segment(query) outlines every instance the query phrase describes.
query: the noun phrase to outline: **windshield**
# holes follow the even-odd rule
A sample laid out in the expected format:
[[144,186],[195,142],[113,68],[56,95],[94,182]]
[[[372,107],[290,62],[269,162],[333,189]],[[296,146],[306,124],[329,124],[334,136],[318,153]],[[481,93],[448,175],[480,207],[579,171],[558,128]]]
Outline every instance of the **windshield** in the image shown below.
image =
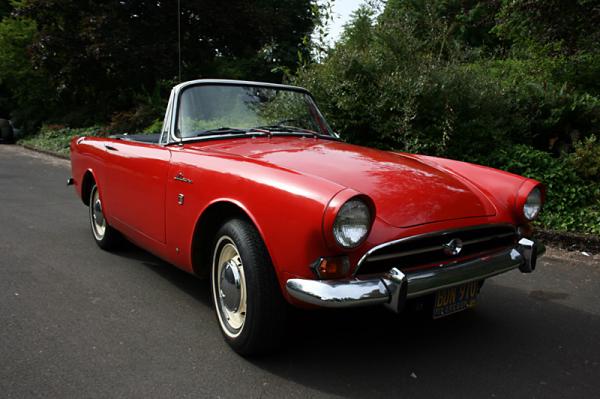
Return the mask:
[[321,135],[332,135],[331,129],[319,111],[311,97],[307,93],[290,89],[264,87],[245,85],[216,85],[202,85],[189,87],[182,92],[177,119],[177,137],[186,138],[231,133],[242,133],[256,129],[272,132],[307,133],[313,133]]

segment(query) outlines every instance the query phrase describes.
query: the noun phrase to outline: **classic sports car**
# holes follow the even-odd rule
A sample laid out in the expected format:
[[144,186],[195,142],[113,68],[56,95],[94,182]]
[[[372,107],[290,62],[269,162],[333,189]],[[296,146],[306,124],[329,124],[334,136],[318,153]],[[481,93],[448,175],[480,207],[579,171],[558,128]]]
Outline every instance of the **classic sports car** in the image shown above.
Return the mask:
[[544,247],[531,238],[531,224],[541,209],[545,191],[540,182],[486,167],[428,156],[382,151],[343,143],[331,129],[308,91],[298,87],[243,81],[201,80],[182,83],[172,89],[161,134],[151,135],[120,135],[107,138],[80,137],[71,142],[72,178],[68,179],[88,207],[93,238],[102,249],[113,249],[123,237],[184,270],[210,279],[216,316],[225,339],[235,351],[245,355],[271,350],[282,337],[287,303],[301,307],[347,307],[382,304],[396,313],[417,302],[427,304],[436,318],[473,306],[484,279],[516,268],[525,273],[533,271]]

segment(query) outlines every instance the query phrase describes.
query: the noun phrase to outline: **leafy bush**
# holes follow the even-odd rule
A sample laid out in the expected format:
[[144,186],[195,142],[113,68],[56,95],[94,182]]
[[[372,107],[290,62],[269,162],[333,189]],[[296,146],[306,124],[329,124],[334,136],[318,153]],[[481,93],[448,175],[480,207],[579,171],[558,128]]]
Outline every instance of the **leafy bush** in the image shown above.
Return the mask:
[[571,154],[569,158],[570,163],[578,175],[590,180],[593,180],[600,183],[600,143],[598,141],[596,136],[590,136],[584,141],[576,144],[574,153]]
[[145,106],[139,106],[132,110],[118,112],[113,115],[109,124],[107,130],[114,134],[135,133],[143,130],[157,120],[157,114],[153,110]]
[[[547,200],[544,210],[540,216],[540,224],[545,227],[558,230],[581,231],[600,234],[600,181],[593,182],[582,176],[577,169],[573,167],[574,164],[583,166],[592,161],[597,165],[600,159],[596,157],[589,157],[587,152],[595,143],[592,139],[582,145],[578,145],[579,152],[560,157],[554,157],[550,154],[524,145],[517,145],[509,149],[503,148],[495,151],[486,163],[491,166],[535,179],[544,183],[547,189]],[[593,150],[598,151],[597,147]]]
[[163,125],[163,119],[155,119],[151,124],[144,129],[142,133],[154,134],[159,133],[161,132]]
[[86,128],[71,128],[61,125],[43,125],[39,133],[35,135],[27,137],[19,141],[19,144],[23,144],[31,146],[35,148],[46,150],[65,155],[69,154],[69,147],[71,139],[76,136],[105,136],[107,131],[99,126],[95,126]]
[[[129,110],[114,113],[107,128],[109,132],[117,134],[128,133],[146,132],[149,126],[155,128],[154,124],[159,120],[162,120],[167,104],[167,97],[165,94],[169,92],[175,82],[168,80],[164,80],[158,83],[153,91],[149,92],[144,90],[134,96],[135,100],[138,105]],[[159,132],[162,126],[153,132]]]

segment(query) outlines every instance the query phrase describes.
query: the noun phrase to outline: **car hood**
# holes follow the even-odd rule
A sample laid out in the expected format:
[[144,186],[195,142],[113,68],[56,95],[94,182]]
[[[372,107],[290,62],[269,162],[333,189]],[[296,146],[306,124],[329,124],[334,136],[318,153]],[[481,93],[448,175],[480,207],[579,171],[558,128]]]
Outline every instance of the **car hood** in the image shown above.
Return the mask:
[[467,180],[442,169],[426,164],[411,156],[352,145],[335,141],[307,138],[274,137],[223,141],[201,146],[203,150],[217,151],[254,159],[301,173],[320,177],[368,195],[373,199],[378,217],[392,226],[404,227],[455,219],[495,215],[495,209],[491,202]]

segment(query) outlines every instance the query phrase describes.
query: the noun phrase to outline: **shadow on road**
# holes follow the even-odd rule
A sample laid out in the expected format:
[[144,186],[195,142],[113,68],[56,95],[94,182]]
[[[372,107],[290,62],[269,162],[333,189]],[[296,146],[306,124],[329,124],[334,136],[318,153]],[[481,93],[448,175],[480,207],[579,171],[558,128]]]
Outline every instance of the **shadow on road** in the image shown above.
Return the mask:
[[[420,317],[397,316],[381,307],[328,311],[293,311],[289,321],[286,341],[280,352],[257,359],[239,359],[282,378],[324,393],[353,397],[427,396],[444,397],[560,396],[565,395],[596,396],[600,371],[597,335],[573,339],[577,331],[600,331],[600,317],[576,311],[551,301],[537,299],[528,292],[499,286],[491,282],[483,286],[479,308],[436,321]],[[211,307],[208,282],[199,280],[131,245],[118,254],[138,261],[194,298],[204,306]]]
[[131,243],[126,242],[115,254],[135,261],[145,266],[180,289],[206,306],[211,306],[210,289],[208,280],[199,279],[180,269],[147,252]]
[[395,316],[382,308],[369,308],[338,312],[316,312],[300,314],[293,320],[286,346],[282,352],[271,357],[255,361],[256,365],[282,377],[322,391],[352,397],[403,395],[444,397],[541,396],[559,392],[587,395],[598,394],[599,356],[599,341],[592,334],[583,340],[572,338],[580,331],[600,331],[600,318],[568,308],[556,303],[535,301],[525,292],[487,284],[478,309],[435,321]]

